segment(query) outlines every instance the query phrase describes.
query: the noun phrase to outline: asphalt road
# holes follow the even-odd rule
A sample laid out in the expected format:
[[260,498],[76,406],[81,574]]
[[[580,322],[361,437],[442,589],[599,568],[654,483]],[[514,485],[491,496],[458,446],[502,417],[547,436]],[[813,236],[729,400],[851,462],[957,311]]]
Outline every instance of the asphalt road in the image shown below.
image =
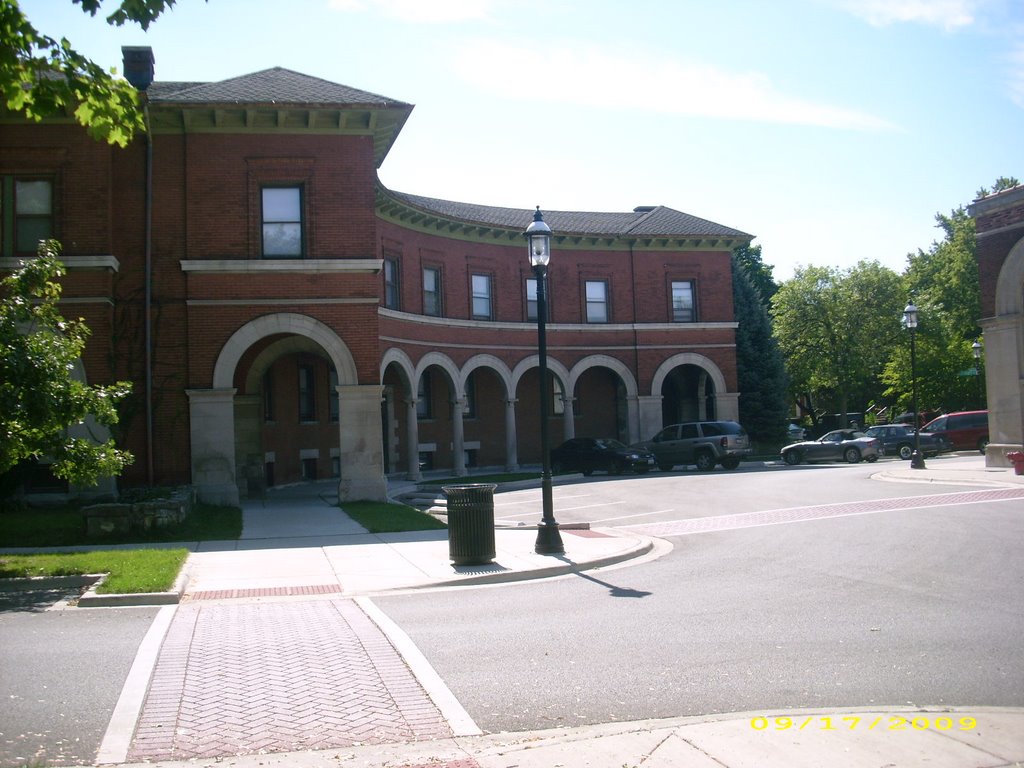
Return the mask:
[[[929,507],[925,497],[898,510],[672,537],[673,552],[653,562],[545,582],[378,598],[375,602],[409,634],[480,727],[490,732],[660,717],[795,707],[927,704],[1024,706],[1024,665],[1019,652],[1024,629],[1024,560],[1019,553],[1024,527],[1019,501]],[[955,490],[948,486],[884,483],[868,479],[879,467],[855,466],[661,476],[556,487],[555,514],[562,523],[585,518],[614,525],[869,499],[923,497]],[[507,515],[509,500],[498,496],[495,506]]]
[[141,641],[151,624],[159,608],[93,609],[44,612],[27,610],[22,606],[0,610],[0,676],[3,691],[0,700],[0,766],[29,765],[69,765],[92,764]]

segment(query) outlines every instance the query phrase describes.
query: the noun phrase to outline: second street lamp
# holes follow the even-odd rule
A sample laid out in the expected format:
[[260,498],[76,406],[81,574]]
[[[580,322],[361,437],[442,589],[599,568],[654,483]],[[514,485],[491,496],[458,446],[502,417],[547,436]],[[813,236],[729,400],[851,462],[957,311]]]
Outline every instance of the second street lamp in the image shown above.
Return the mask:
[[563,554],[565,550],[553,512],[552,481],[551,476],[548,413],[548,402],[552,392],[548,380],[546,344],[546,273],[550,258],[551,228],[545,223],[538,205],[533,221],[524,232],[529,248],[529,261],[535,275],[537,287],[537,308],[540,396],[541,441],[542,461],[542,494],[543,516],[539,525],[535,548],[535,553],[556,555]]
[[920,424],[917,401],[916,370],[916,355],[915,336],[918,323],[917,308],[911,301],[905,308],[903,314],[904,324],[910,333],[911,351],[912,410],[914,415],[915,437],[914,450],[911,457],[911,469],[925,469],[926,465],[920,449],[920,440],[919,436]]

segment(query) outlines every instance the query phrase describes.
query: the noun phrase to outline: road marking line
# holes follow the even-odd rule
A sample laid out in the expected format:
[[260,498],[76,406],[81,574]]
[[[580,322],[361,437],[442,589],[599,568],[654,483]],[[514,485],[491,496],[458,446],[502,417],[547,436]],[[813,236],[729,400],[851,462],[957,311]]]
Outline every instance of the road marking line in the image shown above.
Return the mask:
[[658,514],[663,514],[676,511],[673,509],[664,509],[666,510],[661,510],[644,513],[639,513],[634,515],[630,515],[617,517],[607,518],[591,521],[591,524],[597,524],[611,521],[628,519]]
[[97,764],[127,762],[127,756],[163,641],[176,611],[177,605],[167,605],[160,609],[140,645],[99,748],[96,759]]
[[479,735],[483,733],[444,682],[409,636],[374,603],[368,597],[355,597],[354,601],[378,627],[408,665],[414,676],[440,711],[455,736],[470,736]]
[[879,499],[741,513],[645,524],[618,526],[623,529],[653,536],[671,536],[738,529],[893,511],[901,511],[959,505],[988,503],[1024,499],[1024,489],[992,489],[981,491],[972,491],[901,498]]

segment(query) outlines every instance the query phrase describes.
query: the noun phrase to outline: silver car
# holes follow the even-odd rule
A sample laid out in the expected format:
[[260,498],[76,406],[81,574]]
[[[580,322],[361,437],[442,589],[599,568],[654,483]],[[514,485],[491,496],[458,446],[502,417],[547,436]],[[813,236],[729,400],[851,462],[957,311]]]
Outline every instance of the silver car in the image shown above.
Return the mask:
[[884,447],[879,439],[867,436],[862,432],[850,429],[832,430],[816,440],[798,442],[784,447],[781,452],[783,460],[790,465],[796,465],[805,462],[845,461],[849,463],[856,463],[862,460],[873,462],[884,454]]

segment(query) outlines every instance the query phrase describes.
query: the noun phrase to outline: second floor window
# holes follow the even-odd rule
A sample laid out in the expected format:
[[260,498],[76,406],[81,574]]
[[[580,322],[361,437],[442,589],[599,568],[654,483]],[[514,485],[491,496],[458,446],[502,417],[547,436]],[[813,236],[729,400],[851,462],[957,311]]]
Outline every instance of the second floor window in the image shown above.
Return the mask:
[[262,191],[262,254],[264,258],[301,258],[303,254],[302,196],[300,187],[264,187]]
[[473,319],[491,320],[493,316],[492,311],[491,276],[475,274],[472,277],[472,315]]
[[436,268],[423,268],[423,313],[426,315],[437,316],[441,316],[442,311],[441,292],[441,279],[440,270]]
[[672,322],[695,322],[694,281],[673,281],[671,285],[672,297]]
[[53,208],[53,180],[47,179],[1,177],[0,199],[2,203],[0,212],[3,234],[2,253],[6,255],[35,255],[40,242],[55,236]]
[[606,281],[600,280],[598,281],[586,281],[585,286],[586,308],[586,323],[605,323],[609,321],[608,298],[608,285]]
[[385,288],[384,303],[386,308],[397,310],[401,309],[398,276],[398,264],[396,260],[392,259],[384,259],[384,280]]

